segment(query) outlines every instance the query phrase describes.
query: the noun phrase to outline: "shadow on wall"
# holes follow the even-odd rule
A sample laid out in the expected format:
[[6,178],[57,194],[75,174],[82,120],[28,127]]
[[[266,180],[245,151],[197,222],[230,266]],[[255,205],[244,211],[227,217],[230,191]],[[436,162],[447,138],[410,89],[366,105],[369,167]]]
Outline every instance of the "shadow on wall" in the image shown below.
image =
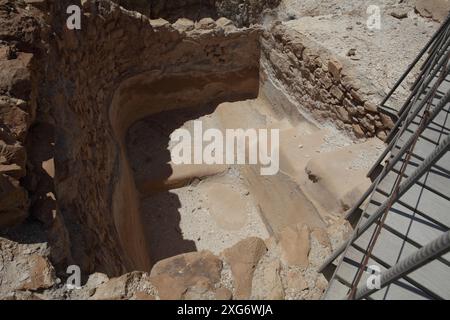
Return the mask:
[[[198,119],[213,112],[217,108],[217,104],[204,107],[176,110],[159,113],[139,121],[129,129],[127,137],[127,153],[140,197],[141,212],[143,227],[151,260],[155,263],[163,259],[184,253],[198,251],[194,241],[184,239],[180,226],[182,205],[178,195],[169,190],[175,186],[168,186],[164,183],[173,175],[173,170],[170,164],[171,158],[169,149],[170,135],[177,129],[181,127],[190,120]],[[182,187],[191,182],[188,176],[182,183]]]

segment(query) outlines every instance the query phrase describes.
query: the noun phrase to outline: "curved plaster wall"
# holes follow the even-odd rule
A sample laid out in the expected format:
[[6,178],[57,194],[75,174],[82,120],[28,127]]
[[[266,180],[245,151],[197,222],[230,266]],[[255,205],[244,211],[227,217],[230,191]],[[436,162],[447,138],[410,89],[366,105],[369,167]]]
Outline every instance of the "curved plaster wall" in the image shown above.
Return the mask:
[[139,209],[139,196],[128,160],[125,141],[127,130],[134,122],[147,116],[163,111],[184,108],[194,108],[223,102],[253,98],[257,97],[259,84],[257,68],[250,68],[246,70],[217,75],[206,72],[194,76],[190,74],[178,74],[170,75],[155,71],[146,72],[125,80],[115,92],[109,112],[110,122],[118,148],[119,167],[112,198],[112,211],[116,228],[120,241],[129,260],[130,265],[148,268],[153,264],[152,253],[147,250],[145,243]]

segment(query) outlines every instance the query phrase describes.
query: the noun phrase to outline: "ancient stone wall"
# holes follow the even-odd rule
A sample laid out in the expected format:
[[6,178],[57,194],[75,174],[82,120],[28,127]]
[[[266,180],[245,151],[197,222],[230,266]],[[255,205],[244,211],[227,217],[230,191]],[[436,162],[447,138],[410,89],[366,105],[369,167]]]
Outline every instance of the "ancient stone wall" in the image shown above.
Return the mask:
[[[118,6],[108,1],[85,1],[83,5],[82,29],[71,31],[59,25],[65,20],[54,18],[55,42],[43,91],[48,102],[42,109],[50,109],[55,122],[55,191],[59,209],[66,222],[70,238],[73,261],[87,271],[99,270],[116,276],[126,270],[149,270],[152,263],[144,247],[136,200],[127,171],[126,157],[121,140],[129,126],[142,116],[168,108],[192,107],[214,102],[256,96],[258,88],[259,50],[258,45],[259,29],[236,29],[228,19],[203,19],[197,23],[184,19],[172,25],[164,20],[151,20],[137,13],[123,10]],[[64,17],[67,0],[54,4],[53,12]],[[121,84],[129,82],[146,72],[145,82],[138,81],[123,91]],[[194,96],[185,94],[183,100],[178,92],[182,92],[184,85],[200,93]],[[119,92],[119,103],[113,102],[115,92]],[[109,108],[114,104],[114,112]]]
[[357,138],[378,136],[382,141],[393,124],[392,119],[378,110],[375,99],[370,92],[375,92],[371,84],[355,78],[354,73],[351,67],[318,44],[299,33],[288,28],[279,23],[275,23],[262,37],[262,65],[264,69],[264,77],[268,77],[277,83],[300,105],[310,111],[314,118],[322,122],[330,120],[337,127],[354,133]]
[[0,227],[8,227],[21,222],[27,217],[29,206],[28,196],[21,182],[26,174],[27,158],[26,145],[30,127],[36,116],[36,92],[39,73],[39,57],[42,53],[38,46],[41,39],[39,24],[39,12],[33,9],[27,10],[23,7],[16,7],[13,1],[0,1],[0,149]]

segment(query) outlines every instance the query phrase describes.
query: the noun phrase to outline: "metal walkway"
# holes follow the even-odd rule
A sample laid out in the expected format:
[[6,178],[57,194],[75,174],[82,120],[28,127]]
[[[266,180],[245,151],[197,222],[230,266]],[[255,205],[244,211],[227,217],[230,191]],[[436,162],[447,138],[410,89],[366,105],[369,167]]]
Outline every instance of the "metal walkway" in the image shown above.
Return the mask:
[[[394,111],[385,105],[394,92],[426,52],[428,56],[405,104],[395,115],[398,121],[388,137],[388,147],[367,175],[374,179],[373,184],[356,205],[349,211],[347,218],[354,226],[354,232],[350,239],[334,252],[320,269],[330,280],[329,288],[325,294],[324,299],[450,299],[450,113],[450,15],[381,104],[380,111],[390,113]],[[368,278],[373,285],[379,280],[381,287],[368,285]],[[375,277],[370,273],[376,270]]]

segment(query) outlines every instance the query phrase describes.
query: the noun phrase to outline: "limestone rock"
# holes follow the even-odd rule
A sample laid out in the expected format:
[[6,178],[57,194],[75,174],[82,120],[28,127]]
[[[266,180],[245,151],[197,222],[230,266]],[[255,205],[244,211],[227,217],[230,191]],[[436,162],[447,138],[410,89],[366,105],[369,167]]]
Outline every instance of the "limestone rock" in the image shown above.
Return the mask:
[[97,283],[101,283],[96,289],[94,295],[89,299],[96,300],[116,300],[129,299],[141,297],[154,296],[156,292],[148,274],[143,272],[138,272],[136,271],[114,278],[107,280],[103,275],[91,275],[89,285],[92,286]]
[[331,244],[327,233],[326,230],[325,230],[321,228],[314,228],[311,233],[311,237],[315,238],[320,244],[321,246],[331,248]]
[[89,276],[88,280],[85,285],[85,286],[89,288],[96,288],[108,281],[109,281],[109,277],[105,274],[101,273],[94,273],[90,275]]
[[345,123],[350,123],[351,121],[351,119],[348,112],[345,108],[341,107],[339,107],[336,109],[338,114],[339,119],[340,119]]
[[386,128],[391,129],[392,129],[395,125],[392,119],[388,115],[381,113],[380,112],[380,117],[383,124]]
[[337,220],[332,222],[327,228],[327,233],[331,244],[332,250],[337,250],[335,249],[351,236],[352,232],[352,229],[348,221],[342,218],[341,220],[341,218]]
[[158,29],[159,28],[167,28],[171,25],[170,24],[167,20],[160,18],[158,19],[154,19],[150,20],[150,25],[154,28]]
[[343,98],[344,94],[341,89],[340,89],[336,86],[332,86],[330,90],[330,92],[334,97],[340,101]]
[[[170,300],[187,298],[192,297],[197,293],[205,293],[212,290],[215,284],[219,281],[222,268],[222,261],[217,257],[208,251],[202,251],[183,254],[160,261],[152,268],[151,275],[151,281],[158,290],[159,295],[161,299],[166,299]],[[190,289],[190,292],[187,297],[186,294]]]
[[355,134],[355,135],[357,138],[361,138],[365,137],[364,131],[361,129],[360,125],[356,124],[352,124],[353,130]]
[[25,139],[27,131],[29,127],[31,120],[30,114],[27,109],[27,105],[25,101],[11,98],[6,96],[0,96],[0,122],[5,126],[6,126],[16,139],[23,143]]
[[323,292],[327,289],[328,286],[328,282],[325,277],[321,274],[320,273],[316,280],[315,287]]
[[215,300],[231,300],[232,298],[232,293],[229,289],[221,287],[222,288],[218,288],[215,293]]
[[387,135],[385,131],[383,130],[379,130],[376,135],[380,140],[385,141],[386,141],[387,137]]
[[187,288],[186,292],[183,295],[183,299],[188,300],[212,300],[215,298],[216,294],[209,281],[205,279],[199,281],[195,284]]
[[350,91],[351,95],[358,104],[364,104],[366,100],[362,93],[357,90],[353,89]]
[[407,18],[409,9],[407,8],[402,9],[398,8],[390,12],[390,15],[395,18],[399,19],[403,19]]
[[220,17],[222,18],[217,19],[216,24],[220,27],[225,28],[230,27],[234,28],[235,27],[233,22],[230,20],[224,17]]
[[225,261],[231,266],[234,282],[235,291],[233,296],[237,299],[249,299],[251,295],[252,282],[254,271],[260,259],[267,252],[267,247],[262,239],[255,237],[251,237],[241,241],[232,247],[225,250],[223,254]]
[[132,281],[133,274],[126,274],[120,277],[111,279],[108,281],[100,285],[96,290],[94,294],[91,299],[96,300],[120,300],[126,298],[126,290],[128,285],[130,281]]
[[367,100],[364,104],[364,107],[367,111],[375,113],[378,112],[378,109],[376,105],[375,104],[368,101]]
[[286,227],[280,234],[280,238],[279,243],[281,250],[281,258],[284,263],[290,266],[296,266],[304,268],[307,268],[309,263],[308,259],[308,255],[310,250],[310,242],[309,237],[310,233],[308,225],[300,224],[293,227]]
[[175,29],[186,32],[189,31],[193,30],[195,27],[195,25],[193,21],[185,18],[179,18],[173,25]]
[[140,292],[136,292],[131,298],[131,300],[156,300],[156,297],[153,295],[144,292],[138,291]]
[[[27,236],[27,240],[34,243],[19,244],[19,243],[0,237],[0,300],[4,298],[23,299],[33,298],[28,294],[21,294],[28,290],[34,293],[39,294],[47,289],[54,289],[59,281],[55,275],[55,271],[48,258],[48,247],[46,243],[39,243],[35,237],[39,238],[41,235],[34,235],[30,232]],[[34,232],[40,232],[37,230],[32,230],[28,230]]]
[[266,267],[264,271],[264,283],[262,286],[267,295],[264,299],[271,300],[282,300],[285,296],[280,274],[281,265],[279,260],[275,260],[270,263]]
[[447,16],[450,10],[450,0],[417,0],[415,8],[419,13],[421,15],[428,18],[431,18],[440,22],[443,22]]
[[340,81],[341,72],[343,67],[342,65],[337,59],[333,58],[329,60],[328,65],[328,69],[335,81]]
[[308,284],[303,275],[299,270],[293,269],[288,271],[287,276],[286,283],[287,281],[287,289],[291,291],[298,292],[300,292],[306,289],[308,289]]
[[20,290],[31,290],[46,289],[52,287],[56,282],[55,272],[53,268],[48,259],[42,256],[38,255],[32,255],[27,261],[28,266],[25,270],[21,272],[20,277],[22,279],[24,279],[21,284],[17,289]]
[[205,30],[210,29],[214,29],[216,26],[216,22],[211,18],[202,18],[197,24],[197,28]]

